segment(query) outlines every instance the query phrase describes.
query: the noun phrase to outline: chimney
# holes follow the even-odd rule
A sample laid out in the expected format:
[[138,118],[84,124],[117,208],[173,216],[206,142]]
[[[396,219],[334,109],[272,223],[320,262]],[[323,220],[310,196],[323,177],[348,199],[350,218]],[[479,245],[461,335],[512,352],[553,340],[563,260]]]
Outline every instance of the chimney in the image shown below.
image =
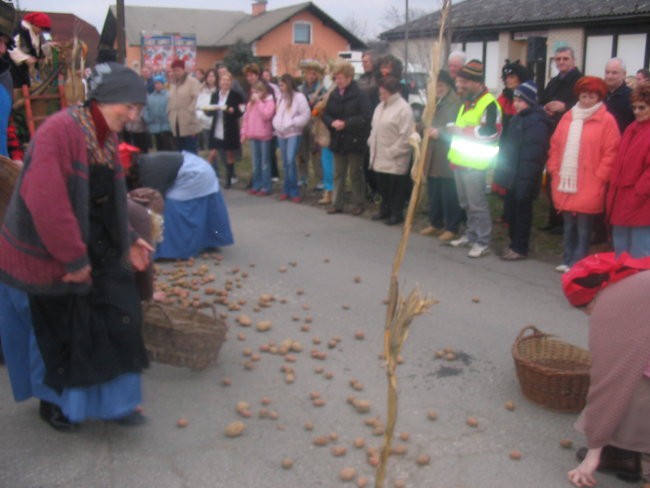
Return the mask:
[[267,0],[256,0],[252,5],[252,16],[257,16],[266,12],[266,8]]

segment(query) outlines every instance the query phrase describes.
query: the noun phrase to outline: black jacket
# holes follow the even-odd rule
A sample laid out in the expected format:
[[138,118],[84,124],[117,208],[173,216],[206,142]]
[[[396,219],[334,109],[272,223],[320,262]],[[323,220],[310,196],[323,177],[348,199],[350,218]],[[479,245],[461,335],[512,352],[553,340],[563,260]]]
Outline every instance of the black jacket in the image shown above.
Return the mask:
[[[224,129],[224,136],[221,148],[228,150],[237,150],[241,147],[240,138],[240,132],[239,119],[243,116],[239,106],[244,104],[244,100],[240,93],[231,88],[226,99],[226,106],[233,109],[232,113],[225,111],[221,112],[223,117]],[[214,135],[218,113],[216,111],[213,116],[210,132],[210,148],[217,148],[216,139]],[[219,91],[217,90],[212,95],[210,103],[216,105],[219,100]]]
[[[361,90],[356,82],[352,81],[342,95],[336,87],[330,95],[322,117],[323,121],[330,131],[331,139],[329,148],[332,152],[344,154],[349,153],[356,153],[363,154],[367,149],[367,141],[370,131],[372,116],[372,108],[367,94]],[[339,119],[345,121],[345,129],[338,131],[332,128],[332,122]]]
[[573,91],[574,85],[583,75],[576,67],[567,73],[564,77],[558,75],[550,80],[539,99],[542,106],[551,101],[560,101],[566,104],[566,111],[563,113],[555,114],[553,120],[556,126],[562,116],[577,103],[577,97]]
[[625,130],[635,119],[631,106],[631,96],[632,90],[624,82],[621,86],[612,92],[609,92],[604,101],[608,111],[616,119],[621,135]]
[[522,111],[511,119],[509,129],[502,142],[494,178],[496,183],[513,193],[515,200],[533,199],[537,197],[540,189],[542,174],[546,160],[553,128],[553,124],[540,105]]

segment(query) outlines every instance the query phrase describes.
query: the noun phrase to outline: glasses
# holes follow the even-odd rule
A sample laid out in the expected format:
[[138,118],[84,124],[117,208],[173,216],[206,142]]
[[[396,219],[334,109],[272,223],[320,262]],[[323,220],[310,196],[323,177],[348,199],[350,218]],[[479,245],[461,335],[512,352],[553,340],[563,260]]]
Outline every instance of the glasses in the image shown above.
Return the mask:
[[568,57],[555,57],[555,61],[567,61],[571,60],[571,58],[567,56]]
[[632,110],[635,111],[644,111],[648,109],[649,107],[650,106],[644,104],[642,105],[632,105]]

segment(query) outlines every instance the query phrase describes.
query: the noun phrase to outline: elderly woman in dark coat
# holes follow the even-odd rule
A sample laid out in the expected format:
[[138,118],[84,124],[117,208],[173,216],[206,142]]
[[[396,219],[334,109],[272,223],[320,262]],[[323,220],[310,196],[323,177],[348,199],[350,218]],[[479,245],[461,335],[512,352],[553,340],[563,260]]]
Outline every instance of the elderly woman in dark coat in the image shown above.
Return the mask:
[[372,115],[372,108],[367,94],[361,90],[354,79],[354,67],[349,63],[344,61],[339,63],[332,69],[332,74],[336,87],[330,95],[322,117],[323,121],[330,131],[331,136],[330,149],[334,155],[335,169],[335,193],[333,205],[328,210],[329,214],[343,213],[343,197],[346,179],[349,172],[352,188],[352,215],[360,215],[364,210],[365,194],[363,174],[364,155],[369,134]]
[[151,246],[129,229],[127,219],[127,201],[123,170],[118,157],[117,136],[127,121],[136,119],[146,100],[146,89],[138,74],[116,62],[96,65],[91,81],[90,101],[85,105],[71,107],[49,117],[35,134],[9,207],[0,238],[0,310],[0,331],[15,399],[19,401],[35,396],[40,399],[39,415],[55,430],[69,430],[86,418],[119,419],[138,424],[142,418],[136,409],[141,400],[140,373],[148,362],[140,330],[141,320],[140,298],[134,283],[133,270],[144,270],[150,262]]
[[506,215],[509,226],[510,244],[501,257],[504,261],[512,261],[526,259],[528,252],[533,213],[533,203],[540,191],[542,175],[547,154],[552,130],[552,122],[537,102],[537,89],[534,82],[528,81],[514,89],[513,106],[517,114],[510,120],[509,129],[501,143],[501,149],[495,173],[495,183],[506,189],[505,204],[509,210]]

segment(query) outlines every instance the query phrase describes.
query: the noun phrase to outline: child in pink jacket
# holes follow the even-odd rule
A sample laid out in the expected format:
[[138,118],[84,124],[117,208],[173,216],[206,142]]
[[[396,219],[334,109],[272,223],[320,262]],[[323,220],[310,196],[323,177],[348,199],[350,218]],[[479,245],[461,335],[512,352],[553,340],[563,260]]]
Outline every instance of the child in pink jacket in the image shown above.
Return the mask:
[[271,192],[271,141],[273,134],[272,122],[275,111],[275,102],[273,96],[269,92],[266,84],[259,82],[252,87],[251,95],[244,114],[241,129],[241,142],[250,141],[253,171],[252,187],[248,193],[260,196],[268,196]]

